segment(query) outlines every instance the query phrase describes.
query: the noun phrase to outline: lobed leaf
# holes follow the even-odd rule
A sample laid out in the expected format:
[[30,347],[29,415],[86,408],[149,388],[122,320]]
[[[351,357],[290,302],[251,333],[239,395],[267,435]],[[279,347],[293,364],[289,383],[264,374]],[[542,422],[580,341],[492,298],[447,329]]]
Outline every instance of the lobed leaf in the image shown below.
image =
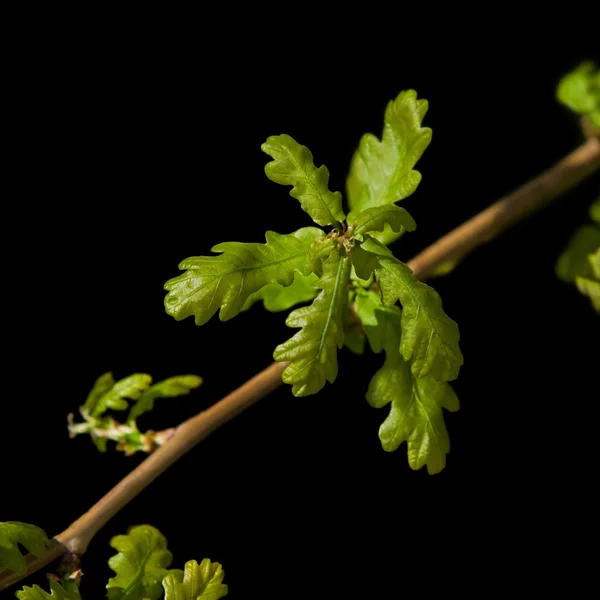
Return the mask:
[[[431,129],[421,127],[422,121],[428,109],[427,100],[418,100],[415,90],[408,90],[400,93],[397,98],[389,103],[385,111],[383,132],[381,141],[371,134],[366,134],[361,138],[358,149],[353,156],[347,181],[347,194],[351,212],[348,220],[353,219],[363,211],[369,208],[395,203],[411,195],[416,189],[421,180],[421,174],[413,168],[431,141]],[[390,227],[386,226],[383,232],[374,236],[384,244],[388,244],[400,237],[401,233],[393,233]]]
[[172,560],[172,554],[167,548],[166,538],[155,528],[148,525],[142,525],[131,527],[126,535],[119,535],[112,538],[109,544],[119,552],[110,558],[108,563],[110,568],[117,574],[111,578],[107,585],[109,600],[156,600],[162,596],[162,580],[168,573],[168,568]]
[[345,216],[342,207],[342,196],[340,192],[331,192],[328,187],[329,170],[323,165],[317,169],[314,163],[312,154],[308,148],[298,143],[289,135],[284,134],[276,136],[271,136],[260,148],[275,160],[265,164],[265,173],[270,180],[280,184],[293,186],[290,195],[299,201],[303,210],[308,213],[314,222],[322,226],[329,225],[339,227]]
[[281,376],[284,382],[292,385],[292,393],[296,396],[304,396],[317,393],[324,386],[326,381],[332,383],[336,380],[338,370],[337,359],[337,349],[342,347],[344,340],[344,321],[348,298],[348,287],[350,268],[350,259],[339,251],[331,254],[323,266],[323,274],[316,284],[322,290],[310,306],[294,310],[287,318],[286,323],[289,327],[298,327],[302,329],[290,339],[275,349],[274,356],[275,361],[291,361]]
[[84,405],[85,410],[93,417],[99,417],[109,409],[120,411],[126,410],[129,406],[127,400],[137,400],[153,381],[149,374],[137,373],[122,379],[115,383],[112,388],[99,398],[93,410],[90,411],[88,407]]
[[450,442],[444,421],[442,407],[452,412],[459,409],[458,398],[448,383],[438,381],[430,375],[418,378],[413,375],[409,365],[398,352],[401,336],[402,311],[396,306],[382,308],[380,299],[375,296],[368,296],[363,302],[372,304],[368,313],[376,315],[376,325],[365,325],[366,335],[374,352],[385,351],[385,362],[370,381],[367,393],[367,400],[374,407],[378,408],[391,404],[390,413],[380,428],[379,435],[383,449],[388,452],[395,451],[404,442],[408,442],[408,461],[411,468],[417,470],[426,465],[429,474],[437,474],[446,466],[446,456],[450,450]]
[[82,600],[76,583],[68,583],[64,586],[55,581],[49,581],[50,594],[37,585],[30,587],[26,586],[21,590],[16,592],[16,597],[20,600]]
[[166,312],[178,320],[194,315],[196,324],[203,325],[220,309],[219,318],[223,321],[231,319],[244,309],[249,298],[267,284],[277,283],[285,287],[293,283],[295,272],[304,273],[307,250],[312,241],[324,234],[319,228],[307,227],[285,236],[271,231],[266,232],[266,244],[229,242],[216,245],[212,248],[212,252],[221,252],[221,256],[194,257],[184,260],[179,266],[185,273],[166,282],[165,289],[169,291],[165,299]]
[[22,554],[19,548],[19,544],[27,549],[28,552],[38,557],[42,557],[50,547],[50,542],[45,532],[40,527],[25,523],[13,521],[7,522],[0,522],[0,574],[6,569],[10,569],[19,575],[23,575],[27,569],[27,563],[26,559]]
[[579,114],[588,116],[591,121],[596,127],[600,127],[600,72],[590,60],[582,63],[575,69],[560,80],[557,90],[557,99],[573,111]]
[[351,223],[352,235],[364,235],[367,233],[375,231],[384,232],[385,225],[389,225],[392,231],[397,232],[401,232],[404,230],[411,232],[416,229],[416,223],[410,214],[404,209],[392,204],[391,205],[377,206],[368,208],[360,213]]
[[112,389],[115,384],[114,378],[111,372],[107,372],[102,375],[96,380],[92,389],[89,393],[84,405],[87,412],[92,413],[95,409],[98,403],[103,396]]
[[144,391],[136,402],[132,407],[128,416],[128,421],[134,421],[143,414],[153,409],[155,400],[159,398],[176,397],[189,394],[194,389],[198,388],[202,383],[202,378],[196,375],[181,375],[169,378],[153,385]]
[[459,345],[459,332],[457,324],[444,312],[439,294],[432,288],[416,279],[409,267],[395,258],[386,247],[368,236],[362,246],[363,250],[371,253],[370,260],[376,260],[375,275],[381,290],[384,305],[392,306],[398,299],[402,305],[402,334],[400,342],[400,351],[405,360],[411,362],[412,373],[418,378],[431,374],[438,381],[449,381],[455,379],[464,360]]
[[224,576],[224,572],[220,563],[213,563],[208,559],[204,559],[199,565],[195,560],[189,561],[185,564],[183,573],[170,572],[163,580],[163,585],[165,593],[165,600],[218,600],[228,595],[228,586],[222,583]]

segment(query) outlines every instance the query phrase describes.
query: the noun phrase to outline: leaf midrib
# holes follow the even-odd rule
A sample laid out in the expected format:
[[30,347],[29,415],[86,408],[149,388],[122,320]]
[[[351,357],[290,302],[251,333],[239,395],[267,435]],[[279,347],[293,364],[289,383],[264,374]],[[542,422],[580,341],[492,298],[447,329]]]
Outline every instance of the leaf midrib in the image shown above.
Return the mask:
[[145,568],[154,550],[150,549],[144,554],[141,564],[138,568],[136,573],[127,586],[119,591],[119,595],[118,595],[112,600],[119,600],[132,590],[139,582],[142,578],[144,574]]
[[[258,265],[240,265],[233,269],[224,273],[217,274],[213,278],[192,290],[187,294],[181,296],[182,301],[192,296],[212,284],[215,280],[219,279],[219,281],[228,276],[237,272],[247,272],[249,271],[263,269],[290,261],[307,254],[305,250],[285,258],[267,263],[262,263]],[[186,274],[189,273],[188,277],[191,277],[193,273],[197,268],[191,267]],[[270,280],[268,283],[272,283]]]
[[[449,356],[447,349],[449,345],[445,342],[434,323],[435,320],[444,321],[441,319],[432,317],[429,312],[418,298],[411,286],[400,277],[395,270],[387,268],[381,258],[379,261],[380,265],[397,280],[410,294],[417,307],[417,314],[421,309],[424,313],[429,323],[432,334],[438,337],[440,340],[442,348],[448,362],[453,365],[455,361],[453,357]],[[426,353],[429,354],[431,345],[431,337],[427,345],[427,349]],[[396,260],[396,264],[406,267]],[[404,320],[405,311],[403,311],[402,320]],[[428,373],[432,370],[432,366],[427,373]],[[390,262],[389,257],[387,262]],[[415,322],[417,320],[415,316]]]
[[[313,182],[308,174],[304,168],[295,158],[291,152],[287,147],[282,145],[282,147],[296,167],[302,172],[317,196],[321,204],[323,209],[326,213],[331,225],[334,225],[339,222],[334,217],[326,203],[322,195]],[[319,169],[314,165],[316,172]]]

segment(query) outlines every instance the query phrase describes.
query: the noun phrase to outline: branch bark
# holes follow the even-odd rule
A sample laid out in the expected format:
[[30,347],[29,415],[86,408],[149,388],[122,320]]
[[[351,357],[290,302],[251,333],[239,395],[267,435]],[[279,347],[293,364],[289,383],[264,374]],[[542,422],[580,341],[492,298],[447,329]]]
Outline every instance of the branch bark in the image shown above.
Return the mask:
[[422,252],[409,263],[416,277],[422,280],[431,276],[436,267],[448,262],[458,261],[477,247],[493,239],[505,230],[578,184],[600,167],[600,139],[591,136],[587,141],[566,156],[555,165],[542,173],[515,191],[496,202],[437,241]]
[[[55,537],[47,554],[40,558],[29,555],[27,573],[21,576],[7,570],[0,576],[0,591],[43,567],[67,552],[81,556],[94,536],[107,522],[180,457],[215,430],[281,385],[281,376],[288,363],[273,363],[213,406],[181,424],[166,443],[155,451],[67,529]],[[461,258],[478,246],[494,238],[503,231],[579,183],[600,167],[600,141],[596,138],[590,138],[554,166],[509,195],[495,203],[436,242],[407,263],[419,279],[427,279],[440,264]]]

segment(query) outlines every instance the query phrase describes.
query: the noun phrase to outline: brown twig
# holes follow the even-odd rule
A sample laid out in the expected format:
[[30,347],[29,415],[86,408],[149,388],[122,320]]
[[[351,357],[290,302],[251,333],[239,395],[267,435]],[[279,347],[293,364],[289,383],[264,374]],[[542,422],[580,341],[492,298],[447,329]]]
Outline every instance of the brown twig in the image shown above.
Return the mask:
[[[116,514],[174,462],[212,432],[282,384],[281,376],[288,363],[274,363],[211,407],[177,427],[170,440],[160,447],[122,480],[88,511],[68,528],[53,539],[51,548],[47,554],[40,558],[29,556],[27,573],[22,577],[6,570],[0,577],[0,591],[48,564],[66,552],[81,556],[96,533]],[[463,256],[479,245],[495,237],[504,230],[562,193],[578,184],[600,166],[600,141],[592,137],[550,169],[534,179],[515,192],[497,202],[445,236],[410,261],[408,265],[419,279],[426,279],[440,264]]]
[[422,252],[409,263],[416,277],[424,279],[432,275],[435,268],[446,262],[460,260],[478,246],[493,239],[506,229],[565,192],[574,187],[600,167],[600,140],[591,136],[587,141],[565,157],[552,167],[530,181],[514,192],[496,202],[437,241]]

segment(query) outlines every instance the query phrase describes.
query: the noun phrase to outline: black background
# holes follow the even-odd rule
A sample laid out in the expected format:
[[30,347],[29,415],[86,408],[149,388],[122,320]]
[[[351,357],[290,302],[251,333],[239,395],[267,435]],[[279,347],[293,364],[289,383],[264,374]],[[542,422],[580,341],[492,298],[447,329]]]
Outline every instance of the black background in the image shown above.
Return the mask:
[[[405,261],[463,221],[560,159],[582,141],[576,118],[554,100],[559,77],[593,53],[592,44],[565,45],[552,35],[516,46],[509,31],[504,38],[416,44],[401,37],[384,49],[371,34],[345,33],[334,51],[319,47],[319,32],[306,31],[303,45],[282,26],[273,37],[252,36],[206,41],[212,25],[205,23],[195,38],[160,29],[118,45],[109,33],[90,46],[55,40],[16,70],[7,94],[12,107],[6,118],[11,132],[5,194],[5,295],[1,519],[36,523],[52,535],[64,529],[143,459],[109,452],[101,456],[87,438],[68,439],[65,416],[81,404],[97,376],[111,369],[117,377],[148,371],[156,380],[182,373],[200,373],[206,383],[191,396],[162,401],[139,425],[153,429],[174,425],[217,401],[271,362],[272,348],[292,335],[282,314],[269,314],[258,306],[223,324],[216,317],[200,329],[190,319],[178,323],[164,313],[162,287],[184,257],[207,253],[219,241],[263,241],[266,228],[285,233],[312,223],[287,191],[266,179],[261,144],[270,134],[288,133],[312,150],[316,163],[329,166],[332,189],[343,190],[348,164],[362,132],[380,134],[385,104],[402,89],[413,88],[431,103],[425,124],[433,129],[433,141],[418,166],[424,177],[416,193],[403,203],[419,226],[394,246],[395,254]],[[436,477],[408,469],[405,446],[393,454],[383,453],[376,433],[388,409],[372,410],[363,397],[381,356],[341,354],[338,380],[314,397],[294,398],[286,385],[216,432],[161,476],[98,534],[85,557],[83,594],[100,599],[108,576],[109,539],[137,523],[153,524],[167,536],[179,568],[187,559],[209,557],[224,564],[231,598],[397,597],[409,581],[426,588],[450,562],[458,566],[446,583],[478,589],[521,573],[530,586],[590,530],[596,498],[591,487],[597,471],[598,321],[587,299],[555,277],[554,262],[599,191],[597,176],[473,254],[452,275],[432,282],[443,298],[445,311],[459,323],[465,364],[455,384],[462,410],[445,418],[453,445],[446,470]]]

